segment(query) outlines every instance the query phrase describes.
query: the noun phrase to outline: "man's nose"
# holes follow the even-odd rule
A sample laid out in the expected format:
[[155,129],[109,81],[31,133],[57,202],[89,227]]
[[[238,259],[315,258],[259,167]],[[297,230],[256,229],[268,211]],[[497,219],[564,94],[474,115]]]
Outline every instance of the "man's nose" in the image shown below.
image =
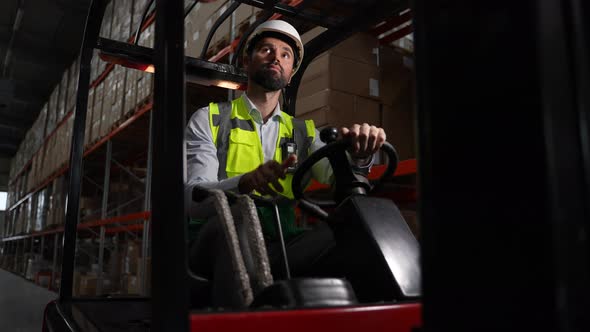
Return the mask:
[[279,63],[280,61],[280,57],[279,50],[277,49],[273,50],[271,50],[271,59],[273,63]]

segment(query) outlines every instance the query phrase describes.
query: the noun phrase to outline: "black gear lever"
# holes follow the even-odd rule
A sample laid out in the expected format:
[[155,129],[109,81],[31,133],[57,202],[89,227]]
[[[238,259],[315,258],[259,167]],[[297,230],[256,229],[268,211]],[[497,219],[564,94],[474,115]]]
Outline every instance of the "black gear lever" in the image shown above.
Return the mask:
[[320,133],[320,137],[321,141],[327,144],[329,144],[337,140],[338,136],[338,129],[335,127],[327,127],[323,129],[322,129]]

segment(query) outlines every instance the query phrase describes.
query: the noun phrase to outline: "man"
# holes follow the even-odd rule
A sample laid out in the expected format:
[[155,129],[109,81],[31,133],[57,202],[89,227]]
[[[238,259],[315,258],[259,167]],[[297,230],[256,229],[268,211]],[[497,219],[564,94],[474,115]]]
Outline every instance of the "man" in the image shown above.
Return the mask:
[[[186,196],[190,199],[194,186],[234,191],[243,194],[255,193],[259,195],[293,197],[291,186],[292,174],[286,171],[292,166],[323,146],[313,122],[295,119],[281,111],[279,100],[281,90],[288,85],[301,64],[304,49],[299,35],[295,28],[284,21],[275,20],[262,23],[247,40],[244,62],[248,77],[248,86],[245,94],[228,104],[211,104],[207,107],[199,109],[191,118],[185,132],[187,148],[187,172]],[[341,135],[352,140],[351,159],[358,168],[368,168],[372,163],[372,155],[379,150],[386,138],[384,130],[364,123],[341,129]],[[303,243],[298,235],[303,232],[295,225],[292,204],[281,206],[281,220],[287,240],[292,238],[300,244],[307,242],[318,247],[307,251],[312,253],[325,251],[333,241],[326,226]],[[203,250],[217,235],[203,229],[191,252],[191,265],[195,271],[208,277],[215,273],[214,262],[202,262],[214,258],[203,255],[214,256],[210,250]],[[274,230],[263,210],[258,210],[269,249],[271,264],[275,264],[273,245]],[[294,274],[308,270],[309,256],[289,253],[291,268]],[[315,165],[312,171],[314,178],[323,183],[329,182],[332,174],[328,161]],[[296,142],[297,154],[287,155],[285,142]]]

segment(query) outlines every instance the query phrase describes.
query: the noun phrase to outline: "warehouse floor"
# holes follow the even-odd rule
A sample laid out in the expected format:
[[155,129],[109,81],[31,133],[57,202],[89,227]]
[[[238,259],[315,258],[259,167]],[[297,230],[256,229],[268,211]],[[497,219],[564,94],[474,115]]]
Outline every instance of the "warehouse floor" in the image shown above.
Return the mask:
[[31,282],[4,270],[0,269],[0,331],[23,332],[30,332],[28,331],[40,332],[42,327],[42,321],[43,311],[46,304],[57,297],[57,294],[34,284]]

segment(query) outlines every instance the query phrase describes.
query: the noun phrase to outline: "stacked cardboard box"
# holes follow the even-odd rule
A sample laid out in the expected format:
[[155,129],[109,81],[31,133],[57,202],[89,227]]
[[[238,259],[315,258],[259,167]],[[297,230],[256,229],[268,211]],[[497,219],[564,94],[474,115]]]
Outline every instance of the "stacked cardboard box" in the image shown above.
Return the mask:
[[135,0],[133,3],[133,11],[131,21],[131,32],[133,36],[139,27],[139,25],[141,21],[142,16],[149,2],[148,0]]
[[69,74],[68,82],[67,97],[66,108],[68,113],[74,110],[76,102],[77,93],[77,89],[79,76],[79,58],[76,58],[75,60],[69,68],[68,72]]
[[[198,3],[185,19],[185,55],[199,58],[203,48],[209,32],[216,21],[228,8],[232,2],[215,1],[208,3]],[[208,55],[210,56],[229,44],[232,37],[237,37],[246,30],[254,17],[256,11],[250,5],[241,4],[234,12],[234,26],[235,36],[231,36],[231,20],[227,19],[219,26],[211,40]]]
[[[130,74],[129,79],[130,79],[129,83],[130,89],[136,88],[135,96],[136,102],[131,104],[133,97],[132,95],[128,96],[130,104],[126,104],[124,117],[128,117],[135,109],[135,105],[140,105],[146,102],[153,90],[153,75],[154,74],[142,71],[136,71],[136,73]],[[153,48],[155,40],[155,25],[151,24],[141,35],[138,44],[145,47]],[[133,80],[133,75],[135,78],[135,84]]]
[[[103,90],[102,110],[100,119],[99,132],[98,136],[92,141],[97,140],[107,135],[111,129],[109,121],[111,118],[112,105],[115,98],[116,92],[116,82],[114,70],[112,70],[105,79],[102,84]],[[97,96],[95,93],[95,98]]]
[[118,66],[114,66],[114,90],[109,120],[108,121],[111,127],[116,126],[122,118],[124,113],[123,112],[125,97],[125,92],[124,88],[125,86],[126,72],[124,67]]
[[[407,58],[395,52],[392,48],[380,47],[377,38],[368,34],[357,34],[316,58],[308,67],[303,77],[298,93],[296,116],[307,119],[313,119],[317,127],[330,126],[349,126],[355,123],[367,123],[383,127],[387,134],[388,141],[396,147],[401,159],[415,158],[415,144],[413,92],[413,71]],[[302,39],[306,42],[325,30],[321,28],[316,28],[303,35]]]
[[383,99],[382,126],[387,134],[387,140],[396,147],[399,156],[402,160],[416,157],[416,149],[415,94],[414,75],[412,59],[397,52],[393,49],[388,47],[382,47],[380,51],[380,55],[382,63],[382,68],[380,80],[381,84],[380,88],[383,93]]
[[58,97],[57,106],[56,122],[59,123],[62,121],[66,114],[67,108],[66,110],[67,96],[68,89],[69,71],[67,67],[62,75],[62,79],[59,85],[59,93]]
[[84,146],[87,147],[90,143],[92,136],[93,113],[94,105],[94,100],[95,88],[90,88],[89,91],[87,105],[87,110],[85,122],[85,127]]
[[90,135],[89,144],[93,144],[100,139],[103,132],[101,128],[103,107],[104,91],[104,86],[110,81],[107,76],[107,79],[98,84],[95,89],[94,93],[92,113],[92,123],[90,131]]
[[48,209],[46,225],[47,228],[53,228],[62,224],[63,224],[65,212],[65,181],[63,176],[62,176],[55,179],[49,187]]
[[121,289],[123,293],[130,294],[139,294],[140,290],[140,286],[138,278],[138,274],[140,274],[142,258],[141,253],[141,242],[130,240],[122,245],[124,245],[123,253],[120,270],[121,274]]
[[46,227],[48,210],[49,208],[49,192],[47,188],[41,190],[36,194],[37,202],[37,208],[35,212],[35,223],[33,227],[34,231],[42,231]]
[[47,135],[51,133],[54,130],[57,123],[57,111],[59,92],[59,83],[54,89],[51,95],[50,95],[47,112],[47,120],[46,131]]
[[[379,89],[380,68],[378,66],[378,41],[375,37],[365,34],[358,34],[339,44],[329,51],[321,55],[310,64],[303,77],[298,93],[296,116],[304,118],[313,119],[318,127],[329,125],[340,126],[347,126],[357,122],[379,123],[381,95]],[[309,34],[318,34],[320,29],[309,31]],[[311,38],[306,34],[305,39]]]
[[124,93],[124,97],[122,113],[122,118],[125,118],[129,114],[134,111],[137,104],[137,78],[140,73],[138,70],[124,68],[124,73],[125,77]]

